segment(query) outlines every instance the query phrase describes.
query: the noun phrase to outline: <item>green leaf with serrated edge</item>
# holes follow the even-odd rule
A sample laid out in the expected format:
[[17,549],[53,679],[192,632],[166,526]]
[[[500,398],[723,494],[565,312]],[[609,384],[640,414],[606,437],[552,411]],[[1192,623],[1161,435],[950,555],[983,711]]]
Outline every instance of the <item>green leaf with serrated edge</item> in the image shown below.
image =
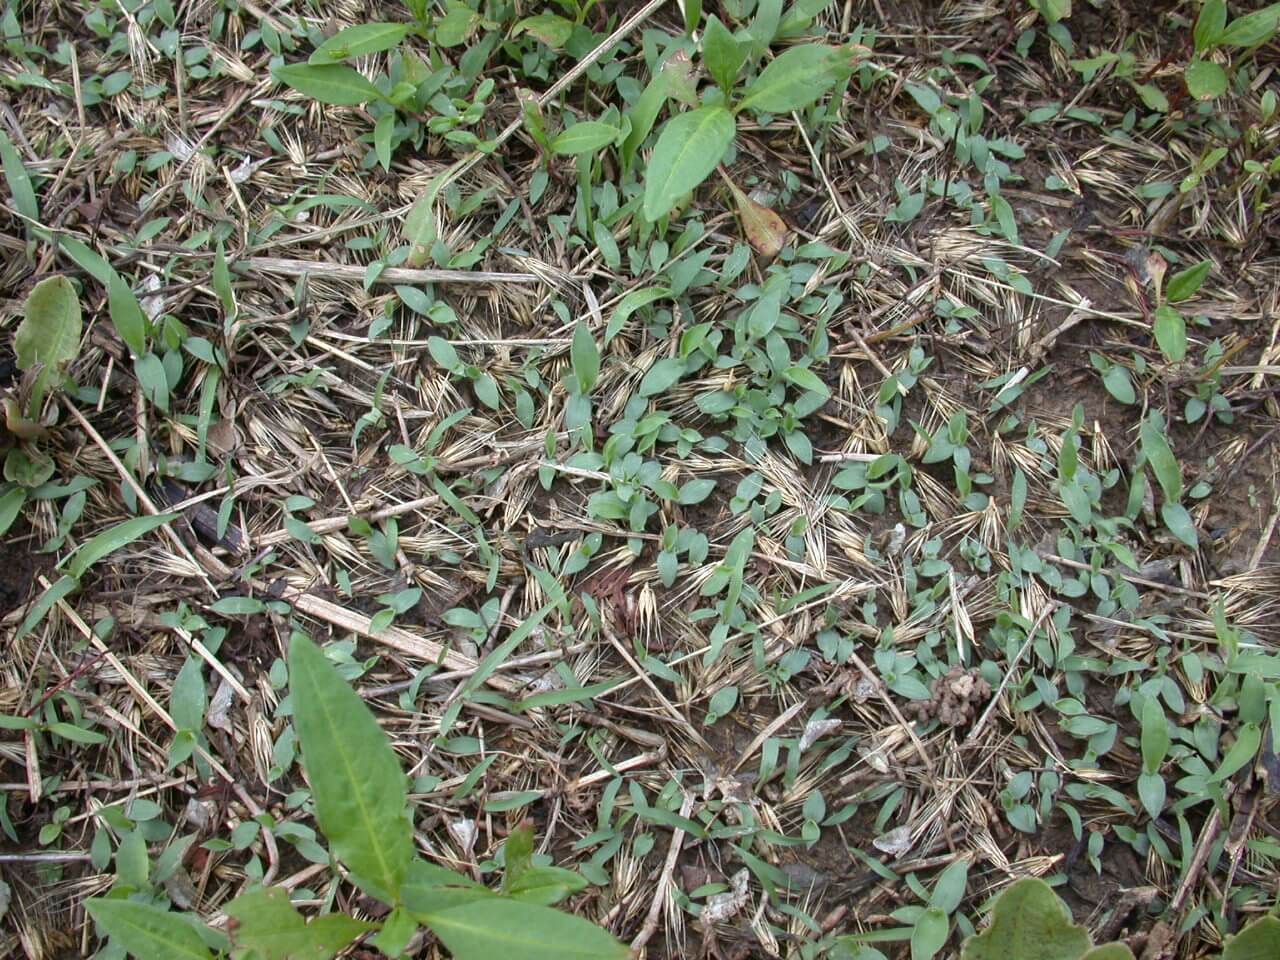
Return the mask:
[[226,904],[223,911],[238,922],[231,930],[232,944],[239,949],[252,951],[265,960],[329,960],[363,933],[373,928],[373,924],[340,914],[331,914],[318,917],[308,923],[292,904],[286,890],[278,887],[258,890],[243,895]]
[[1168,281],[1166,288],[1166,298],[1169,303],[1178,303],[1191,298],[1200,288],[1213,267],[1212,261],[1205,260],[1171,276]]
[[4,130],[0,129],[0,162],[14,203],[14,207],[22,216],[38,221],[39,213],[38,201],[29,175],[14,145]]
[[354,68],[338,63],[322,64],[299,63],[278,67],[271,73],[274,79],[321,103],[338,106],[357,106],[382,96],[377,87]]
[[90,898],[85,903],[86,909],[101,929],[119,946],[141,960],[213,960],[213,956],[191,924],[178,915],[149,904],[119,899]]
[[1179,464],[1164,433],[1149,418],[1144,420],[1140,429],[1140,437],[1142,450],[1160,485],[1168,502],[1179,502],[1183,487]]
[[731,113],[721,106],[706,106],[672,117],[662,128],[645,174],[643,209],[645,218],[654,222],[669,212],[679,200],[703,182],[721,160],[736,135],[736,125]]
[[610,124],[598,121],[585,121],[566,128],[551,141],[550,150],[557,155],[573,156],[597,152],[612,144],[619,134],[618,128]]
[[844,69],[842,65],[843,53],[839,49],[820,44],[803,44],[789,49],[781,54],[765,67],[756,78],[747,85],[738,106],[739,111],[748,109],[771,113],[783,113],[803,108],[815,102],[835,85]]
[[175,512],[129,519],[95,536],[81,545],[67,564],[67,575],[79,580],[92,565],[110,554],[136,540],[155,529],[176,519],[180,514]]
[[315,803],[317,822],[337,858],[349,868],[356,882],[365,892],[389,905],[398,901],[401,884],[413,855],[412,826],[406,814],[407,798],[406,781],[393,750],[370,710],[309,637],[294,632],[289,649],[289,675],[295,725]]
[[33,383],[29,410],[36,414],[40,411],[45,395],[52,384],[59,382],[64,367],[78,356],[82,329],[81,308],[74,286],[65,276],[47,277],[35,286],[25,301],[24,316],[14,336],[14,346],[18,367],[25,371],[39,365],[41,369]]
[[1280,955],[1280,920],[1273,916],[1266,916],[1247,926],[1239,933],[1225,940],[1221,960],[1272,960]]
[[977,935],[968,939],[962,949],[961,960],[1077,960],[1092,946],[1085,928],[1072,924],[1070,913],[1048,884],[1037,878],[1024,878],[1013,883],[996,898],[991,925]]
[[661,299],[671,296],[672,292],[669,287],[659,286],[632,290],[622,297],[611,316],[607,326],[604,340],[605,346],[623,329],[628,319],[635,310]]
[[402,42],[412,28],[410,24],[385,22],[360,24],[343,29],[323,43],[311,54],[309,64],[329,64],[385,51],[393,48]]
[[432,912],[418,916],[445,945],[457,960],[492,960],[496,957],[518,957],[522,960],[627,960],[630,956],[629,948],[620,943],[604,930],[584,919],[548,907],[502,898],[496,898]]
[[118,274],[113,272],[108,285],[108,303],[111,320],[117,334],[137,359],[146,354],[146,334],[147,320],[139,302],[126,281]]
[[727,27],[713,14],[708,17],[704,30],[702,44],[702,59],[709,73],[727,96],[731,92],[738,74],[747,57],[747,50],[734,37]]

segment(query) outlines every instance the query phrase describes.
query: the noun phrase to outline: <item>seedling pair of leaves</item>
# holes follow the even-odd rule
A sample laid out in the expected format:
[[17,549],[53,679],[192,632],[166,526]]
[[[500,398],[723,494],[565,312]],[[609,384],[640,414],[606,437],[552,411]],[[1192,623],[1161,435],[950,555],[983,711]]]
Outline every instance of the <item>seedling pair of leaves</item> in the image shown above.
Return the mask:
[[549,907],[585,886],[585,879],[570,871],[533,864],[533,830],[525,824],[511,834],[504,849],[506,870],[501,891],[493,891],[464,876],[415,857],[406,781],[396,756],[371,711],[336,670],[322,650],[303,634],[295,634],[289,648],[289,672],[294,721],[313,797],[316,822],[351,881],[366,894],[391,907],[391,913],[379,924],[332,914],[305,921],[281,890],[252,890],[228,904],[225,912],[234,919],[227,942],[194,919],[130,897],[126,893],[87,900],[87,908],[103,933],[136,958],[213,960],[213,949],[227,949],[239,960],[284,960],[301,955],[328,960],[360,937],[376,930],[371,942],[386,956],[399,957],[421,925],[429,928],[458,960],[486,960],[508,952],[535,960],[572,957],[582,960],[624,960],[627,948],[587,921]]

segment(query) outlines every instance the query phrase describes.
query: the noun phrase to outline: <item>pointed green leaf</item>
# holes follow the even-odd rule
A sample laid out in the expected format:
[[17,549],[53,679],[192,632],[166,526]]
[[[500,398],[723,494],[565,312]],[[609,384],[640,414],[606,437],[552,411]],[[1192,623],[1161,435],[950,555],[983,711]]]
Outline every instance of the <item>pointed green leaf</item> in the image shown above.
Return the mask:
[[1168,529],[1181,541],[1189,547],[1195,550],[1198,546],[1198,536],[1195,524],[1186,508],[1179,503],[1167,502],[1162,505],[1161,516]]
[[572,365],[579,391],[583,395],[589,394],[597,382],[600,366],[600,354],[593,337],[588,323],[580,320],[576,325],[571,348]]
[[1269,6],[1249,14],[1235,18],[1223,31],[1220,42],[1225,45],[1249,47],[1261,44],[1274,35],[1280,22],[1280,3],[1274,3]]
[[60,381],[62,369],[78,356],[82,327],[81,308],[74,286],[65,276],[47,277],[36,285],[25,302],[24,318],[15,333],[14,348],[19,368],[26,371],[40,364],[42,368],[32,389],[31,409],[38,414],[50,385]]
[[604,930],[584,919],[547,907],[515,900],[488,899],[426,914],[420,917],[449,949],[456,960],[492,960],[497,957],[517,957],[521,960],[627,960],[631,951]]
[[666,122],[659,136],[646,172],[643,207],[645,218],[654,222],[669,212],[682,197],[696,188],[715,168],[734,139],[736,127],[732,114],[722,106],[707,106],[675,116]]
[[1180,500],[1182,489],[1182,479],[1178,462],[1163,431],[1157,427],[1149,417],[1143,421],[1140,430],[1141,448],[1163,491],[1166,501],[1175,503]]
[[67,564],[67,575],[79,580],[92,565],[112,553],[159,527],[177,518],[177,512],[131,518],[95,536],[81,545]]
[[791,382],[802,388],[819,394],[823,396],[828,396],[830,392],[825,382],[809,368],[797,366],[793,366],[786,369],[782,374]]
[[609,320],[604,339],[605,346],[623,329],[631,314],[636,310],[660,299],[671,296],[672,291],[669,287],[659,286],[632,290],[622,297]]
[[668,357],[657,361],[646,373],[642,379],[637,393],[641,397],[649,397],[662,393],[678,381],[684,371],[685,361],[675,357]]
[[585,121],[566,128],[551,141],[551,151],[558,155],[576,156],[582,154],[595,153],[612,144],[617,138],[619,131],[617,127],[600,121]]
[[379,89],[353,67],[335,63],[321,64],[299,63],[278,67],[272,73],[274,79],[321,103],[340,106],[356,106],[381,97]]
[[323,43],[313,53],[309,59],[309,64],[328,64],[388,50],[398,45],[408,34],[412,28],[410,24],[385,22],[360,24],[343,29]]
[[51,608],[59,601],[74,591],[79,585],[78,580],[64,575],[43,592],[35,602],[14,634],[14,640],[20,640],[32,631],[43,619]]
[[1141,716],[1141,749],[1144,769],[1151,774],[1157,772],[1164,761],[1170,745],[1170,738],[1167,719],[1157,697],[1149,694],[1145,699]]
[[1261,727],[1255,723],[1243,723],[1236,728],[1236,740],[1224,757],[1220,766],[1209,779],[1215,781],[1224,780],[1238,771],[1253,760],[1261,743]]
[[409,266],[418,267],[425,263],[438,235],[438,227],[435,211],[436,200],[441,190],[448,182],[453,168],[449,168],[433,178],[410,209],[405,218],[402,230],[403,239],[411,245],[411,252],[407,260]]
[[984,931],[966,941],[961,954],[963,960],[1079,960],[1092,945],[1085,929],[1072,923],[1069,912],[1048,884],[1037,878],[1024,878],[1013,883],[998,896],[993,907],[993,921]]
[[945,944],[949,934],[950,921],[946,912],[937,907],[929,907],[917,918],[910,940],[911,960],[931,960]]
[[713,13],[708,17],[704,30],[702,46],[702,55],[703,61],[712,77],[726,95],[730,94],[738,74],[746,59],[747,51]]
[[1227,10],[1224,0],[1205,0],[1195,24],[1193,34],[1196,53],[1201,54],[1219,44],[1227,17]]
[[966,889],[969,860],[960,859],[947,866],[937,880],[930,896],[930,906],[939,908],[949,916],[959,907]]
[[668,79],[666,73],[658,71],[652,78],[625,116],[631,121],[630,131],[624,139],[620,152],[624,170],[630,171],[637,151],[651,132],[656,119],[668,97]]
[[841,50],[826,45],[810,43],[790,48],[768,64],[746,88],[737,109],[748,109],[771,113],[783,113],[804,108],[815,102],[835,84],[846,68],[842,64],[843,56]]
[[14,145],[4,130],[0,129],[0,162],[13,199],[15,209],[23,216],[33,220],[39,221],[39,210],[37,198],[29,175]]
[[388,905],[398,900],[400,887],[413,855],[412,827],[406,814],[407,798],[406,781],[393,750],[370,710],[340,675],[319,648],[303,634],[294,633],[289,647],[289,671],[295,726],[303,753],[303,762],[312,786],[317,822],[338,859],[347,866],[360,888]]
[[146,317],[137,298],[125,280],[117,273],[113,271],[108,287],[108,303],[111,320],[117,334],[136,358],[146,355]]
[[27,491],[20,487],[15,487],[0,497],[0,537],[6,533],[16,519],[27,498]]
[[86,909],[98,925],[115,943],[140,960],[213,960],[213,955],[192,925],[180,916],[151,905],[128,900],[91,898],[85,902]]
[[1191,298],[1199,290],[1212,268],[1213,264],[1211,260],[1204,260],[1171,276],[1167,284],[1166,297],[1169,303],[1178,303]]

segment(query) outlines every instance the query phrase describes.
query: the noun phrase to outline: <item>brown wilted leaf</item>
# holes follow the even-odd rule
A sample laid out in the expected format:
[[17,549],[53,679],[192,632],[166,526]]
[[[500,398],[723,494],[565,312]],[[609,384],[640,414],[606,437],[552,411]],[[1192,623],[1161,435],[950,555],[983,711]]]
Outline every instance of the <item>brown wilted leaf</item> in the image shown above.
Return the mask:
[[780,253],[790,229],[776,212],[752,200],[726,176],[724,176],[734,197],[748,242],[758,252],[767,257],[773,257]]

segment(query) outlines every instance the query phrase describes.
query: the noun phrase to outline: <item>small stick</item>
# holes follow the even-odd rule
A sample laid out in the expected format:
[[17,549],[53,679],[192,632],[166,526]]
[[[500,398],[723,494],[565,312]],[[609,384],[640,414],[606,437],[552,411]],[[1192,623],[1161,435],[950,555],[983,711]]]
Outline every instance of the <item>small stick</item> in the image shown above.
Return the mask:
[[[638,955],[656,931],[661,911],[664,904],[675,866],[685,835],[685,830],[678,826],[674,830],[662,872],[659,878],[646,920],[641,930],[631,944],[631,950]],[[680,810],[680,816],[687,819],[692,811],[694,799],[691,793],[685,791]]]

